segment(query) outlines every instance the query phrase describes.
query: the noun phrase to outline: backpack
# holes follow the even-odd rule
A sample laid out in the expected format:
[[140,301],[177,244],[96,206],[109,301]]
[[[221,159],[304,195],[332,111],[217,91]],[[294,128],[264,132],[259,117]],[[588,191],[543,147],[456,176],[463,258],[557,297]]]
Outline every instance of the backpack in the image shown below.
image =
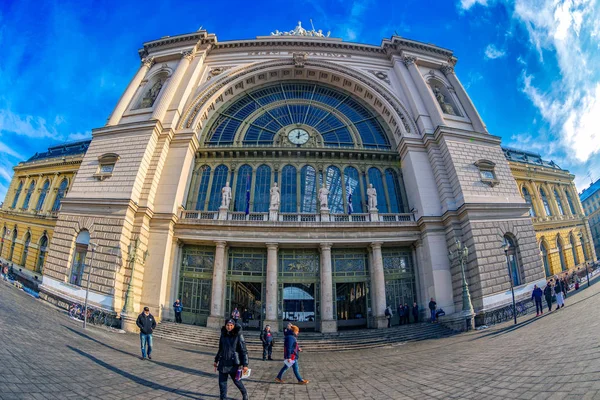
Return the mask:
[[390,316],[390,312],[388,308],[386,308],[385,311],[385,316],[389,316],[388,317]]

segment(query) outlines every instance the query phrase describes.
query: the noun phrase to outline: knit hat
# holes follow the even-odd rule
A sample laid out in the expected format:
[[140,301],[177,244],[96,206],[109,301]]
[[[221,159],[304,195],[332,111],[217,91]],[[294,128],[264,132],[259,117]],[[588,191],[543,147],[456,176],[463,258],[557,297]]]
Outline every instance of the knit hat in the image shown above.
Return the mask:
[[228,319],[225,324],[225,325],[230,324],[235,325],[235,321],[232,319]]

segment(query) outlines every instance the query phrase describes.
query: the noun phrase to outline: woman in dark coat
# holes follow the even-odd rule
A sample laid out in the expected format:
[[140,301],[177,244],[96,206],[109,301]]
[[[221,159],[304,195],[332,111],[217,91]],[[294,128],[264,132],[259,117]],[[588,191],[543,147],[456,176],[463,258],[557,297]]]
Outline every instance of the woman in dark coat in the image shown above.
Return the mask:
[[219,370],[219,377],[220,399],[227,399],[227,380],[230,376],[235,385],[240,390],[244,400],[248,399],[247,391],[240,379],[236,379],[236,375],[241,365],[244,372],[248,369],[248,355],[243,335],[242,335],[240,326],[235,324],[233,320],[228,320],[225,325],[221,330],[221,335],[219,343],[219,350],[215,357],[214,367]]
[[[299,384],[307,384],[310,382],[302,378],[299,371],[298,361],[299,353],[303,350],[298,345],[297,338],[300,329],[296,326],[292,325],[290,329],[285,332],[284,345],[284,362],[292,363],[291,366]],[[291,367],[286,364],[285,363],[274,381],[280,383],[284,383],[282,378],[284,373]]]
[[552,301],[553,291],[552,280],[548,281],[546,286],[544,289],[544,293],[543,291],[548,307],[548,311],[551,312],[552,310]]

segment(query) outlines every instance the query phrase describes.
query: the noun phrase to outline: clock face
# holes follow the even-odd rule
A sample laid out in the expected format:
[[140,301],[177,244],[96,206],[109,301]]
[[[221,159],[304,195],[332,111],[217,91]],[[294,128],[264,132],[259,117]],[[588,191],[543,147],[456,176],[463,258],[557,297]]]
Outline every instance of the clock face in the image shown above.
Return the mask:
[[309,135],[307,131],[303,129],[297,128],[295,128],[288,133],[288,138],[290,142],[297,145],[301,145],[306,143],[309,139]]

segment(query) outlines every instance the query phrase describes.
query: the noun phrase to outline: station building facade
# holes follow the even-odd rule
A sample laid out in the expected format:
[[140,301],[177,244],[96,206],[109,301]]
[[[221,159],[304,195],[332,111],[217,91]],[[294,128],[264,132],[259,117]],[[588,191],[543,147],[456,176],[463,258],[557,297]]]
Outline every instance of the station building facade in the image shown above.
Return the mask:
[[[385,307],[416,301],[424,312],[431,297],[446,311],[448,321],[464,321],[461,264],[448,256],[460,242],[469,249],[464,270],[474,310],[479,313],[509,303],[511,280],[518,296],[528,296],[533,285],[546,282],[529,206],[522,197],[497,137],[490,134],[453,70],[457,60],[450,50],[394,36],[378,45],[348,43],[296,27],[293,31],[247,40],[219,42],[214,34],[202,31],[146,42],[140,50],[141,65],[104,126],[93,130],[93,137],[73,184],[63,200],[45,264],[42,291],[48,299],[83,299],[83,283],[90,279],[90,302],[121,315],[128,330],[142,307],[147,305],[158,319],[171,319],[174,299],[182,298],[184,322],[218,327],[233,308],[246,309],[255,325],[269,323],[277,329],[288,319],[306,328],[329,332],[345,327],[385,327]],[[79,259],[90,260],[80,279],[72,280]]]

